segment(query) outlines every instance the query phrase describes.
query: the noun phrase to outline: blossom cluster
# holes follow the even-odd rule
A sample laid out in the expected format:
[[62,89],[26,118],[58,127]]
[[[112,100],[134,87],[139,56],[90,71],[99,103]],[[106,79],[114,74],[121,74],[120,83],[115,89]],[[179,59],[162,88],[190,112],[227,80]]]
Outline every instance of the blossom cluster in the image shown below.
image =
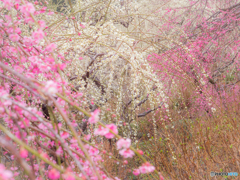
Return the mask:
[[[75,71],[70,68],[82,66],[81,61],[85,59],[83,52],[89,54],[93,42],[100,43],[106,41],[106,33],[111,36],[114,40],[133,44],[135,40],[119,32],[110,21],[102,26],[92,26],[91,22],[85,23],[77,22],[75,16],[70,19],[76,23],[67,29],[79,38],[86,37],[76,46],[72,45],[73,49],[69,50],[70,46],[77,39],[69,38],[66,43],[61,44],[65,39],[58,33],[63,32],[62,28],[68,20],[63,14],[57,16],[65,23],[59,24],[60,28],[50,29],[55,13],[45,7],[42,7],[42,2],[31,2],[16,0],[0,0],[6,11],[1,11],[0,30],[0,75],[1,79],[0,96],[0,117],[4,123],[0,125],[1,132],[9,135],[1,138],[1,142],[8,151],[3,152],[11,154],[11,160],[17,162],[11,164],[12,173],[0,164],[1,178],[10,179],[19,175],[27,179],[62,179],[66,180],[85,179],[113,179],[102,168],[103,159],[100,146],[93,143],[95,140],[89,132],[82,132],[84,128],[80,129],[79,122],[84,123],[83,113],[87,116],[87,131],[90,131],[92,126],[99,126],[92,133],[97,136],[102,136],[108,139],[118,138],[116,145],[119,154],[125,158],[132,158],[136,151],[132,146],[130,138],[123,138],[118,135],[118,123],[110,123],[105,125],[104,120],[100,118],[100,108],[87,114],[88,98],[100,100],[99,90],[95,93],[97,97],[91,94],[96,88],[90,85],[91,91],[87,91],[87,83],[91,84],[90,77],[83,84],[80,80],[81,92],[77,92],[69,81],[70,74]],[[156,82],[161,89],[161,83],[157,82],[151,72],[151,66],[146,66],[147,70],[143,70],[140,63],[145,63],[146,52],[142,54],[134,50],[130,57],[129,52],[132,48],[125,44],[119,49],[118,54],[108,50],[104,47],[96,46],[103,55],[99,55],[105,63],[95,61],[91,74],[98,67],[109,75],[109,86],[102,98],[111,97],[113,89],[117,89],[117,85],[114,81],[114,71],[108,72],[108,64],[119,73],[119,69],[126,71],[132,67],[137,67],[131,75],[134,82],[132,88],[135,92],[132,97],[141,91],[135,86],[141,86],[143,82],[148,82],[147,78],[137,76],[137,70],[149,78],[154,79],[154,83],[149,83],[148,90]],[[141,174],[153,172],[151,165],[146,164],[141,169]],[[119,114],[120,103],[118,103],[114,113],[111,117],[115,120]],[[124,59],[130,59],[131,63],[121,69]],[[75,109],[79,110],[80,121],[76,117]],[[104,104],[101,113],[107,108]],[[89,100],[93,106],[94,100]],[[127,160],[122,161],[127,165]],[[72,55],[76,55],[73,60]],[[81,49],[79,53],[77,48]],[[77,60],[77,66],[74,64]]]
[[0,164],[0,175],[2,180],[9,180],[13,179],[13,173],[9,170],[7,170],[3,164]]

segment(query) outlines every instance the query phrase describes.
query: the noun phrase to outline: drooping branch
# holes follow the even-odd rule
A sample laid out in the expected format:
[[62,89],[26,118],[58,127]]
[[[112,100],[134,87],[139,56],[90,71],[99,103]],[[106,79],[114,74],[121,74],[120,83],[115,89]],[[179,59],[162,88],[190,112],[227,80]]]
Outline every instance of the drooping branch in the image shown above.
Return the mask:
[[[133,98],[134,99],[129,100],[127,104],[125,105],[124,110],[125,111],[128,106],[132,103],[132,101],[137,99],[141,97],[141,95],[139,95]],[[145,102],[147,101],[148,97],[147,95],[146,99],[145,97],[143,101],[142,99],[142,101],[138,103],[139,104],[135,106],[135,109],[138,105],[139,106]],[[152,89],[153,92],[157,87],[158,86],[154,86]]]
[[[27,84],[28,84],[34,88],[37,89],[38,87],[31,82],[32,81],[26,79],[25,77],[18,73],[14,71],[9,67],[0,62],[0,67],[9,71],[13,74],[20,78],[21,80]],[[25,88],[36,96],[40,98],[43,102],[47,102],[45,101],[47,100],[40,95],[36,93],[28,86],[22,83],[20,83],[20,82],[6,76],[2,74],[0,74],[0,77],[2,77],[19,85]]]
[[217,74],[220,74],[227,68],[234,63],[235,60],[238,55],[239,52],[238,51],[230,62],[228,62],[228,64],[222,67],[217,69],[216,71],[215,69],[216,74],[215,72],[212,77],[215,77],[219,75]]
[[36,139],[35,139],[37,144],[43,149],[49,152],[50,156],[53,156],[56,160],[57,163],[57,158],[60,157],[61,162],[65,162],[64,161],[66,162],[64,158],[62,156],[58,156],[56,153],[56,148],[54,145],[54,150],[47,147],[42,144]]
[[6,148],[11,154],[15,156],[16,159],[20,165],[26,172],[31,180],[35,180],[36,179],[34,173],[32,172],[34,172],[31,168],[23,158],[22,159],[20,155],[16,150],[17,148],[12,144],[10,144],[9,140],[7,140],[3,137],[1,135],[0,142],[0,146]]
[[[89,55],[91,54],[87,54],[90,58],[92,60],[88,66],[87,69],[86,73],[80,78],[84,80],[86,84],[85,83],[85,88],[86,88],[88,83],[88,79],[92,78],[90,77],[93,71],[90,71],[89,68],[93,65],[97,58],[98,57],[102,56],[105,54],[103,53],[99,53],[101,54],[97,54],[94,56]],[[100,81],[96,78],[94,78],[93,81],[98,88],[101,89],[101,93],[104,94],[105,94],[105,88]],[[70,81],[72,81],[78,78],[80,76],[74,76],[70,78]],[[74,91],[78,90],[79,87],[81,87],[81,85],[77,85],[79,86],[75,86],[73,90]]]
[[153,109],[147,111],[143,113],[136,115],[139,117],[143,117],[152,112],[152,111],[156,111],[155,110],[162,107],[163,103],[162,101],[161,104],[161,105]]

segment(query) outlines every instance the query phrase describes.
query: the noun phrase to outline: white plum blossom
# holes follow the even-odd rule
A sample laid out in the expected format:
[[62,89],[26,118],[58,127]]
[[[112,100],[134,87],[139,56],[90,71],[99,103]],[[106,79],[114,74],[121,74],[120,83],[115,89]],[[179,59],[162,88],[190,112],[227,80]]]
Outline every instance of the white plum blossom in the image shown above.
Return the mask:
[[48,93],[52,94],[56,94],[58,91],[58,87],[57,83],[51,80],[46,82],[44,90]]

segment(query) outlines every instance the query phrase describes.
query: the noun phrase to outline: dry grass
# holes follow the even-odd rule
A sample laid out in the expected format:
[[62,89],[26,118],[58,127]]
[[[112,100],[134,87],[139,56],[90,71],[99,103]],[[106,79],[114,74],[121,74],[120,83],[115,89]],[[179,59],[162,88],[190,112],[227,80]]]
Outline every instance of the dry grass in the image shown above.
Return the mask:
[[[170,114],[172,121],[157,121],[157,139],[154,138],[153,125],[151,121],[147,121],[152,118],[151,114],[143,118],[139,118],[138,139],[137,148],[142,149],[145,157],[148,161],[154,164],[158,171],[160,171],[166,179],[181,179],[185,180],[196,179],[211,179],[210,174],[211,171],[218,172],[240,172],[239,167],[239,141],[240,137],[239,130],[239,98],[233,103],[227,104],[227,110],[223,105],[219,105],[215,113],[207,113],[204,111],[200,111],[193,116],[189,112],[195,105],[190,101],[191,93],[191,88],[187,88],[187,90],[181,91],[182,97],[181,101],[177,102],[182,105],[176,108],[176,99],[172,98],[172,103],[170,107]],[[105,155],[105,166],[107,170],[122,179],[157,179],[151,175],[136,177],[127,171],[136,168],[141,164],[140,160],[136,158],[129,160],[129,164],[123,168],[116,169],[116,162]],[[158,119],[165,116],[165,114],[160,111],[154,116]],[[121,160],[117,151],[112,151],[110,145],[108,149],[114,154],[114,156]],[[215,179],[223,179],[224,177],[215,177]],[[234,179],[234,177],[225,177],[227,179]],[[150,138],[146,135],[150,132]],[[105,149],[108,146],[104,145]]]

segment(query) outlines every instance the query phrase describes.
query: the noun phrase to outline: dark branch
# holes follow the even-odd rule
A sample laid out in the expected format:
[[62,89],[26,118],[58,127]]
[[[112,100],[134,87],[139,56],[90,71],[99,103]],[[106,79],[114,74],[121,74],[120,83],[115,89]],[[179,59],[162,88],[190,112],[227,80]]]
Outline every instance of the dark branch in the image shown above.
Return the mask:
[[156,111],[155,110],[162,107],[163,102],[161,102],[161,105],[153,109],[152,109],[140,114],[138,114],[138,117],[143,117],[152,112],[152,111]]

